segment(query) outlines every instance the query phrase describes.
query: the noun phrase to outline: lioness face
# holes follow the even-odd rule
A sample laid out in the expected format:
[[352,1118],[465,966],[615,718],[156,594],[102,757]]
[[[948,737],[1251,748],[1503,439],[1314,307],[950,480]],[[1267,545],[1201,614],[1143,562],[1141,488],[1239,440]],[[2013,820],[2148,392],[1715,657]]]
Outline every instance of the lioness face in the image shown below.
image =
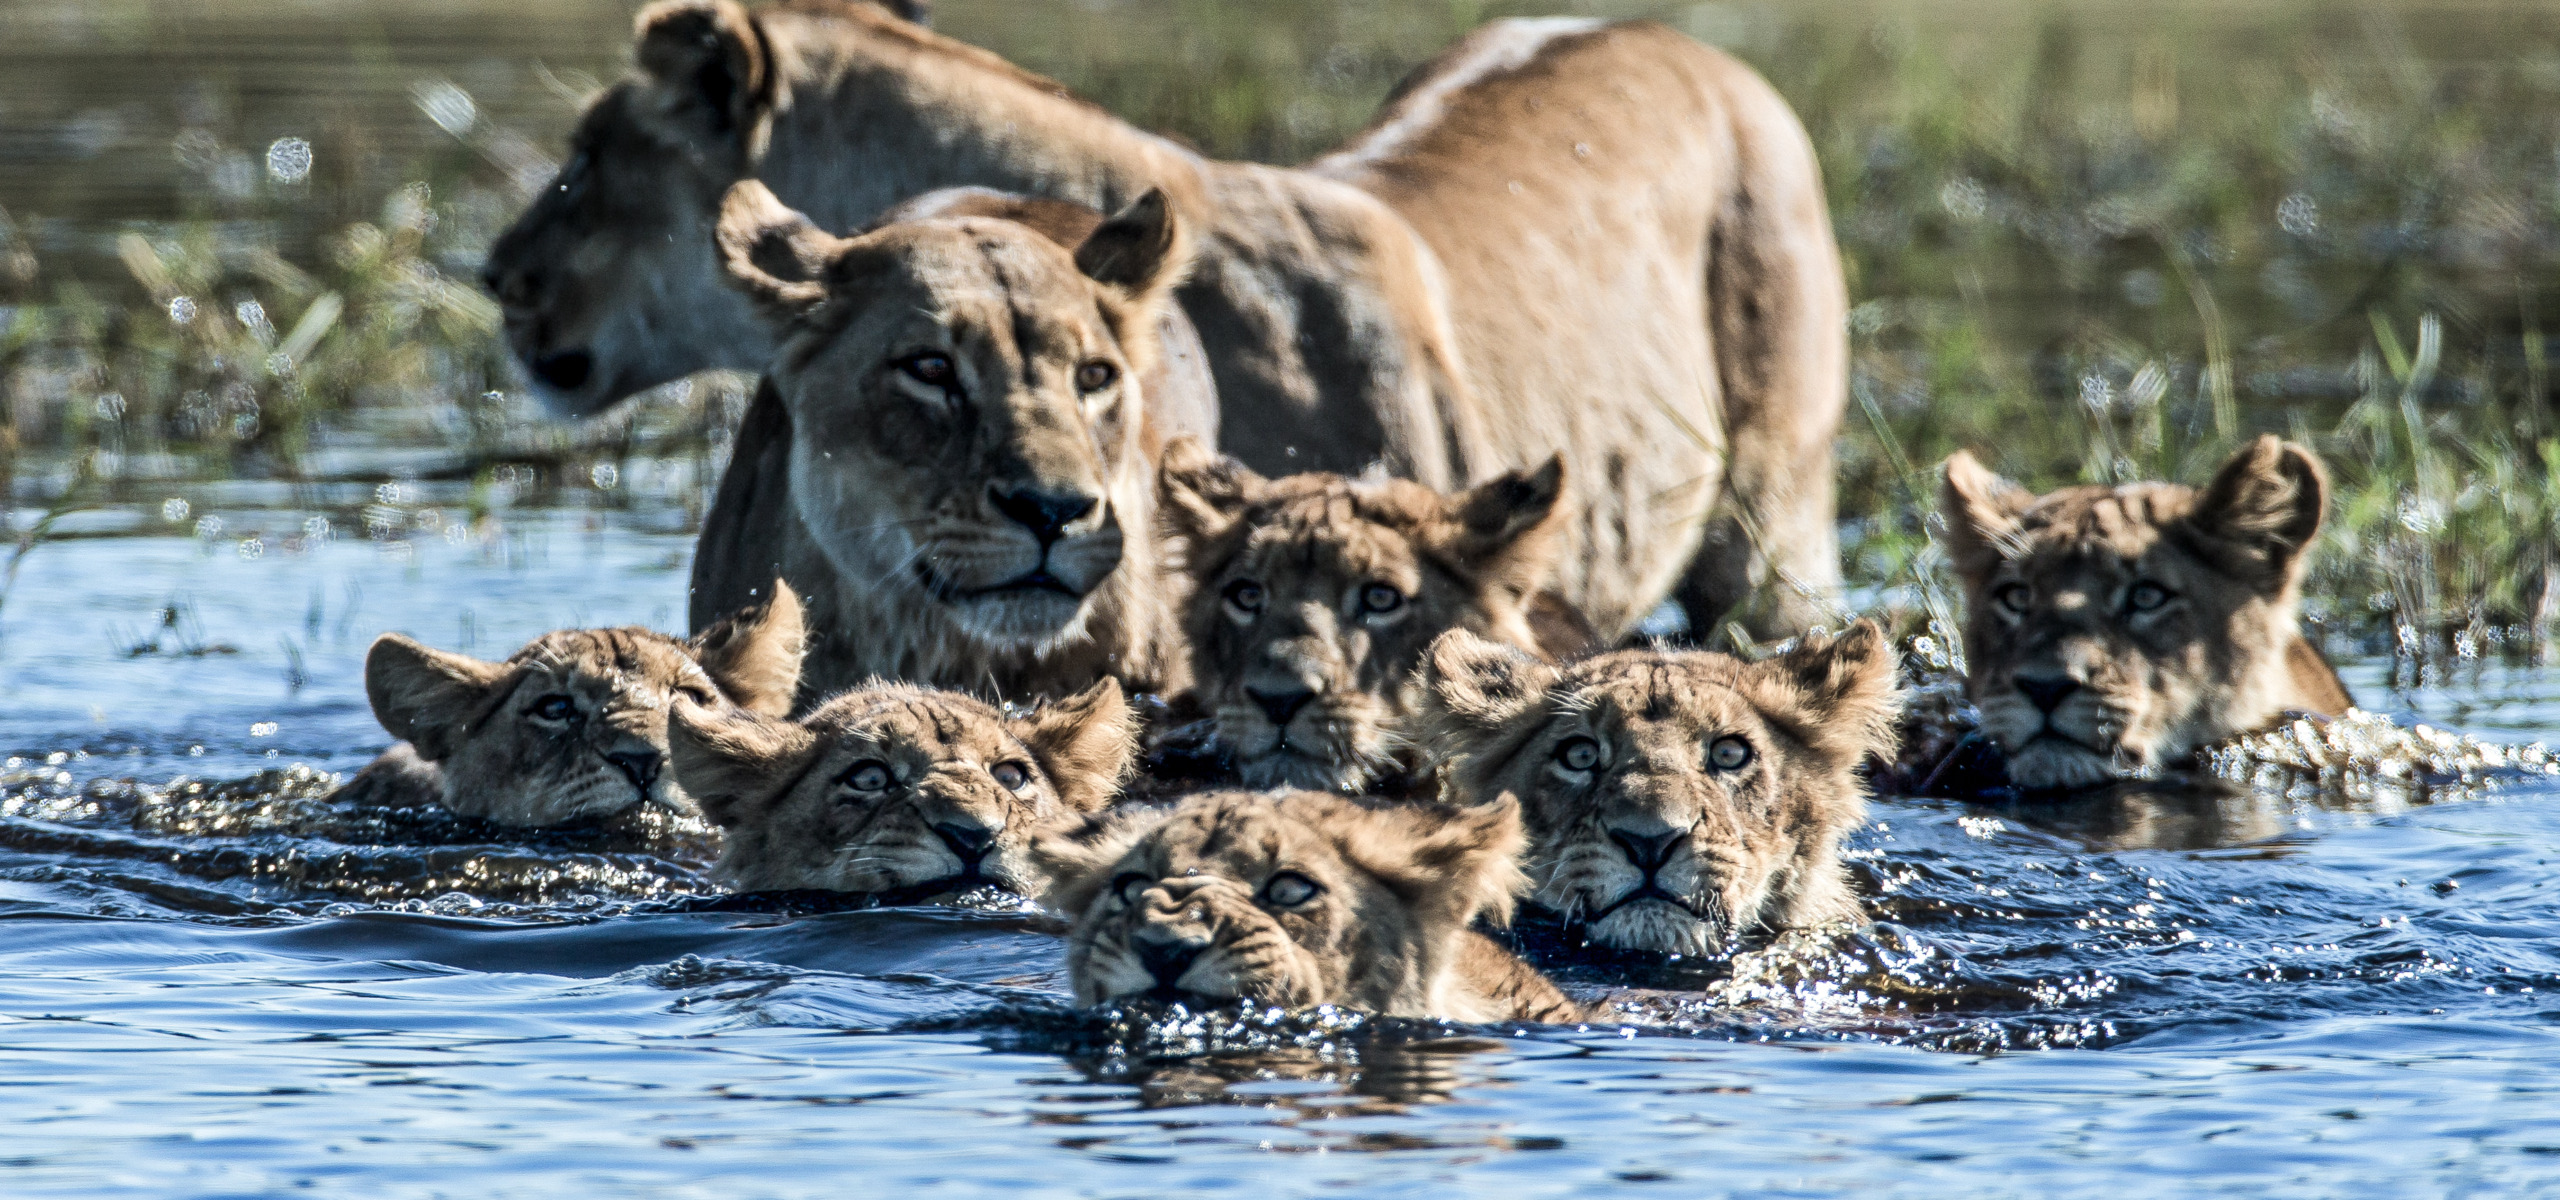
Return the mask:
[[898,222],[849,240],[825,236],[751,180],[733,188],[719,235],[734,282],[758,300],[780,332],[780,352],[770,371],[793,424],[792,499],[800,518],[844,577],[905,590],[950,612],[963,630],[990,646],[1043,648],[1076,635],[1095,591],[1120,563],[1130,507],[1145,508],[1137,367],[1151,356],[1155,313],[1180,266],[1171,214],[1155,192],[1100,226],[1073,252],[1015,222],[973,216]]
[[1171,809],[1125,810],[1074,823],[1042,837],[1037,853],[1052,869],[1051,903],[1074,918],[1068,958],[1076,997],[1086,1006],[1139,997],[1216,1004],[1243,998],[1287,1008],[1336,1003],[1384,1013],[1428,1013],[1434,980],[1451,962],[1452,946],[1479,912],[1506,918],[1519,874],[1512,860],[1520,841],[1516,807],[1371,806],[1318,792],[1277,794],[1207,793],[1187,798]]
[[398,634],[385,634],[368,652],[364,680],[378,720],[438,768],[444,806],[458,813],[516,826],[541,827],[595,821],[645,803],[692,815],[695,802],[666,770],[668,711],[679,699],[714,710],[779,714],[788,710],[797,685],[803,626],[796,596],[778,584],[774,600],[726,619],[690,642],[639,628],[560,631],[538,639],[501,663],[431,649]]
[[1044,823],[1107,805],[1131,758],[1132,717],[1116,684],[1108,681],[1028,717],[1013,718],[966,696],[903,685],[864,688],[842,694],[796,722],[691,705],[679,705],[670,732],[675,773],[726,836],[717,875],[740,890],[816,889],[917,898],[985,886],[1034,895],[1045,881],[1027,857],[1030,838]]
[[2326,482],[2310,453],[2269,436],[2237,455],[2203,491],[2165,483],[2073,487],[2039,497],[1996,477],[1963,452],[1947,461],[1944,500],[1949,546],[1967,596],[1968,689],[1987,732],[2005,751],[2011,781],[2026,788],[2078,787],[2145,773],[2190,755],[2199,746],[2257,727],[2278,714],[2290,693],[2286,654],[2298,635],[2296,608],[2304,554],[2320,525]]
[[1219,738],[1249,786],[1358,790],[1390,765],[1419,694],[1418,666],[1433,637],[1463,627],[1525,649],[1536,649],[1522,606],[1550,569],[1563,479],[1560,458],[1530,472],[1513,472],[1453,497],[1408,481],[1309,474],[1269,481],[1187,439],[1168,445],[1160,472],[1160,514],[1185,545],[1191,593],[1186,619],[1197,695],[1216,720]]
[[1788,653],[1755,665],[1714,653],[1617,652],[1554,669],[1462,632],[1444,636],[1431,653],[1436,748],[1449,759],[1444,788],[1454,798],[1516,794],[1524,807],[1531,845],[1530,870],[1539,903],[1586,925],[1590,938],[1606,946],[1674,953],[1714,953],[1754,926],[1807,924],[1854,915],[1836,846],[1863,813],[1864,787],[1855,771],[1867,754],[1890,752],[1895,660],[1880,630],[1862,621],[1837,640],[1810,638]]

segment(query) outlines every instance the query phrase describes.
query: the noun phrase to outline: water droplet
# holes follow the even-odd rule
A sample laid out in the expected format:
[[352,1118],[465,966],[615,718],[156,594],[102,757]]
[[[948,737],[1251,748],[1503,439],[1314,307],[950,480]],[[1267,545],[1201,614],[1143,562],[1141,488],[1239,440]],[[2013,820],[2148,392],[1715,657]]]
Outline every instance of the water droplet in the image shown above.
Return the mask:
[[272,142],[266,152],[266,168],[270,177],[280,183],[292,184],[301,182],[308,176],[313,164],[313,153],[309,142],[299,137],[284,137]]

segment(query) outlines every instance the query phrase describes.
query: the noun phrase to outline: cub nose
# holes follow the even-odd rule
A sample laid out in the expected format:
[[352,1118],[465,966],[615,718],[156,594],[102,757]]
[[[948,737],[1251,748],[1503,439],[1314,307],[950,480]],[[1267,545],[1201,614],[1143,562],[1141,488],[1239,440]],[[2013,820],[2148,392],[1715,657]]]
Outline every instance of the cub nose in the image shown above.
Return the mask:
[[641,790],[646,791],[659,775],[662,761],[661,755],[652,750],[615,752],[605,755],[606,760],[620,770]]
[[995,836],[994,831],[974,822],[947,821],[934,824],[933,831],[965,864],[974,865],[986,854]]
[[1286,728],[1295,713],[1313,699],[1315,693],[1306,689],[1268,692],[1247,687],[1244,692],[1265,714],[1275,728]]
[[1206,947],[1206,941],[1186,938],[1151,939],[1141,934],[1133,939],[1133,948],[1142,966],[1161,988],[1173,989]]
[[991,500],[1000,512],[1027,528],[1044,545],[1056,540],[1067,525],[1094,510],[1097,502],[1092,496],[1050,493],[1027,488],[1009,490],[995,486],[990,488]]
[[2074,692],[2082,686],[2076,681],[2066,678],[2032,678],[2022,675],[2015,678],[2015,686],[2044,714],[2051,714]]
[[1655,833],[1638,833],[1614,828],[1609,834],[1610,839],[1618,844],[1631,863],[1649,874],[1666,863],[1675,844],[1685,836],[1686,831],[1677,829]]

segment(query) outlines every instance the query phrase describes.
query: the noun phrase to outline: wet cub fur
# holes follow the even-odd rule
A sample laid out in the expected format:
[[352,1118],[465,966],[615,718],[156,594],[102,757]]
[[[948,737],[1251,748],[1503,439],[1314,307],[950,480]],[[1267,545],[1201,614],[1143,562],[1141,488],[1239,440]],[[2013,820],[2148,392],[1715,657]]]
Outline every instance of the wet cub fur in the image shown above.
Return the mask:
[[1839,858],[1839,842],[1863,817],[1867,789],[1857,770],[1867,756],[1891,754],[1896,661],[1879,628],[1862,620],[1834,640],[1811,634],[1792,650],[1756,664],[1707,652],[1622,651],[1553,667],[1460,630],[1444,635],[1431,650],[1429,727],[1435,752],[1445,757],[1444,796],[1459,802],[1513,794],[1524,804],[1537,902],[1585,925],[1593,941],[1622,948],[1678,953],[1715,953],[1754,928],[1793,928],[1860,918],[1860,909]]
[[1385,1015],[1472,1021],[1571,1021],[1579,1010],[1542,976],[1469,926],[1478,917],[1506,921],[1523,880],[1514,860],[1522,845],[1517,806],[1507,800],[1466,810],[1437,805],[1378,805],[1315,792],[1223,793],[1196,794],[1168,808],[1123,809],[1070,824],[1041,837],[1035,851],[1054,879],[1049,902],[1073,920],[1068,958],[1076,999],[1086,1006],[1139,997],[1217,1004],[1242,998],[1278,1006],[1345,1005]]
[[1190,591],[1184,618],[1196,697],[1215,720],[1219,740],[1249,786],[1357,790],[1398,764],[1402,727],[1416,706],[1418,665],[1433,637],[1461,627],[1525,650],[1538,649],[1527,605],[1553,569],[1564,482],[1561,458],[1551,458],[1537,470],[1509,472],[1454,496],[1406,480],[1313,473],[1268,480],[1186,438],[1168,445],[1160,471],[1160,512],[1168,534],[1183,548],[1181,570]]
[[2336,716],[2352,704],[2341,680],[2298,629],[2297,606],[2307,555],[2323,521],[2326,474],[2308,449],[2265,435],[2229,460],[2203,489],[2156,482],[2065,488],[2039,497],[1991,473],[1967,452],[1947,459],[1942,500],[1948,549],[1965,591],[1968,690],[1987,732],[2005,752],[2010,781],[2026,788],[2075,788],[2148,772],[2186,758],[2201,746],[2261,727],[2288,709]]
[[1043,824],[1105,807],[1131,761],[1136,722],[1116,682],[1106,679],[1080,694],[1016,718],[967,696],[901,684],[877,684],[844,693],[794,722],[741,710],[679,704],[668,729],[675,774],[726,836],[715,875],[740,890],[820,889],[896,896],[901,902],[988,885],[1030,896],[1046,882],[1028,859],[1029,840]]
[[399,634],[384,634],[369,650],[364,671],[367,693],[379,722],[400,741],[356,775],[341,795],[378,807],[438,803],[455,812],[513,826],[536,827],[595,821],[645,803],[691,816],[695,802],[664,769],[669,705],[680,700],[717,710],[778,715],[788,710],[797,686],[803,631],[799,599],[776,581],[768,602],[743,609],[687,641],[637,627],[559,631],[541,636],[501,663],[435,650]]

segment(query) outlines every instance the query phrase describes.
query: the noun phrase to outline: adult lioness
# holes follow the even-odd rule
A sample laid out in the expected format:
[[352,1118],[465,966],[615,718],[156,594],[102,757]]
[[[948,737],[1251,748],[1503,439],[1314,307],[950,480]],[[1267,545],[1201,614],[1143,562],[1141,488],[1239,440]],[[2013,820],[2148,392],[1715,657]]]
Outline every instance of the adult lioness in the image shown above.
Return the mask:
[[1471,809],[1426,805],[1378,805],[1312,792],[1261,794],[1228,792],[1194,795],[1169,808],[1123,809],[1078,821],[1038,839],[1034,853],[1052,875],[1051,905],[1072,917],[1068,965],[1077,1002],[1090,1005],[1140,997],[1220,1004],[1242,999],[1291,1008],[1334,1003],[1384,1015],[1470,1021],[1572,1021],[1580,1010],[1537,971],[1469,927],[1478,916],[1505,922],[1522,879],[1514,859],[1522,844],[1517,806],[1508,800]]
[[367,653],[364,684],[383,728],[402,739],[351,779],[339,795],[357,803],[390,808],[436,803],[458,813],[512,826],[545,827],[602,819],[644,803],[693,816],[696,804],[665,769],[669,705],[683,699],[713,709],[779,716],[789,709],[796,688],[803,634],[801,606],[789,587],[768,580],[767,602],[742,609],[689,641],[637,627],[556,631],[535,640],[501,663],[431,649],[399,634],[383,634]]
[[[1751,70],[1658,24],[1515,20],[1490,24],[1414,74],[1358,140],[1302,171],[1211,161],[1119,122],[1048,81],[865,4],[810,0],[749,11],[728,0],[669,0],[640,14],[636,79],[615,86],[590,110],[559,179],[492,250],[488,274],[518,353],[566,411],[588,412],[633,390],[701,367],[760,367],[772,346],[698,253],[727,184],[751,174],[828,229],[857,228],[895,200],[937,187],[976,185],[1062,197],[1111,211],[1157,188],[1199,232],[1203,254],[1180,300],[1201,334],[1222,400],[1221,445],[1259,471],[1361,471],[1374,462],[1441,491],[1564,454],[1571,481],[1559,560],[1562,596],[1614,639],[1675,588],[1701,628],[1758,583],[1754,629],[1802,625],[1837,582],[1830,443],[1845,401],[1845,293],[1808,139],[1781,99]],[[756,462],[754,439],[778,425],[752,408],[738,461]],[[699,619],[730,598],[707,588],[695,597]]]
[[963,695],[902,684],[877,685],[843,693],[797,721],[679,702],[668,725],[670,760],[677,778],[725,836],[715,875],[740,890],[818,889],[875,894],[902,901],[989,886],[1036,897],[1047,882],[1030,861],[1028,847],[1038,830],[1065,817],[1098,811],[1110,802],[1131,761],[1135,721],[1116,683],[1106,679],[1085,692],[1017,718]]
[[977,216],[898,222],[849,240],[825,235],[751,179],[733,187],[717,236],[729,272],[779,330],[770,380],[793,429],[784,480],[757,479],[790,499],[771,528],[724,531],[744,544],[724,546],[706,529],[704,557],[752,557],[750,569],[787,578],[807,599],[811,637],[802,694],[817,698],[874,676],[1010,696],[1070,694],[1106,673],[1145,689],[1179,684],[1179,644],[1157,576],[1147,409],[1138,375],[1155,354],[1156,315],[1185,264],[1184,231],[1159,193],[1148,193],[1069,250],[1019,222]]
[[1862,620],[1836,639],[1811,635],[1785,653],[1755,664],[1714,653],[1620,651],[1557,667],[1459,630],[1443,636],[1431,649],[1431,747],[1444,758],[1443,795],[1454,801],[1517,795],[1526,808],[1537,901],[1587,928],[1591,939],[1615,947],[1673,953],[1709,953],[1758,928],[1799,928],[1861,916],[1837,847],[1864,815],[1866,787],[1856,771],[1869,755],[1890,756],[1897,661],[1879,628]]
[[1214,719],[1219,743],[1248,786],[1356,790],[1398,764],[1403,725],[1418,701],[1420,661],[1432,638],[1459,626],[1531,651],[1539,648],[1528,605],[1551,573],[1564,468],[1558,458],[1533,471],[1510,472],[1453,497],[1405,480],[1310,473],[1269,480],[1191,440],[1169,446],[1160,468],[1161,516],[1180,547],[1188,601],[1184,618],[1195,698]]
[[2352,704],[2341,679],[2298,629],[2297,605],[2308,552],[2323,521],[2325,473],[2310,451],[2267,434],[2234,455],[2202,490],[2166,483],[2070,487],[2039,497],[1993,474],[1965,451],[1947,459],[1942,499],[1948,551],[1966,592],[1967,688],[1987,732],[2005,752],[2009,781],[2026,788],[2070,788],[2146,772],[2185,758],[2203,745],[2261,727],[2287,709],[2337,716]]

